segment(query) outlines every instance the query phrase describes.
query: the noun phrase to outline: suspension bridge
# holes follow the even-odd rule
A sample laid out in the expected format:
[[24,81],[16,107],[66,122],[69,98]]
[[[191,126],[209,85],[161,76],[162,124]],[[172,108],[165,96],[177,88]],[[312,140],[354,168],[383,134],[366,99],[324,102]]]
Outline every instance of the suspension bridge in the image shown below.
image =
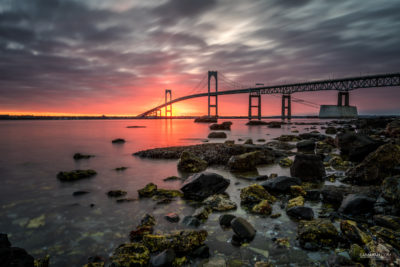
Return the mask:
[[[256,118],[261,120],[261,95],[268,94],[281,97],[282,104],[281,115],[282,119],[290,119],[292,114],[291,102],[295,102],[312,107],[319,108],[318,104],[291,96],[295,93],[334,90],[338,91],[338,99],[336,107],[345,108],[350,107],[349,97],[350,91],[365,88],[391,87],[400,85],[400,73],[394,73],[370,75],[337,79],[333,79],[296,83],[272,85],[256,84],[255,86],[251,86],[236,82],[228,78],[223,74],[216,71],[208,71],[208,75],[203,76],[203,79],[185,96],[172,99],[172,89],[166,89],[164,98],[153,108],[137,116],[140,117],[162,117],[161,111],[164,107],[165,113],[165,117],[172,117],[172,104],[190,99],[204,97],[208,97],[208,117],[218,117],[218,97],[224,95],[243,94],[247,94],[249,98],[248,117],[250,119]],[[252,113],[255,108],[256,110],[255,114]],[[225,90],[218,90],[222,87]],[[163,99],[164,103],[160,103]]]

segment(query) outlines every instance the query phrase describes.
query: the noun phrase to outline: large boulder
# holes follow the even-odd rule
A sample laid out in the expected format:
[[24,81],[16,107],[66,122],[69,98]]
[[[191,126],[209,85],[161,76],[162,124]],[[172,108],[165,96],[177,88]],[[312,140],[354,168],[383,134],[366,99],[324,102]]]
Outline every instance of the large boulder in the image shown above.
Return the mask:
[[203,171],[207,168],[208,164],[207,161],[204,160],[187,151],[183,151],[180,158],[178,162],[178,170],[185,172],[194,173]]
[[324,166],[321,158],[315,155],[309,154],[297,154],[295,158],[294,162],[290,169],[291,176],[300,178],[302,181],[306,181],[313,182],[320,181],[326,174]]
[[255,238],[256,231],[252,225],[247,221],[239,216],[231,221],[231,226],[236,235],[241,239],[246,241],[250,241]]
[[350,161],[359,162],[363,160],[368,154],[376,150],[383,143],[373,140],[369,136],[352,132],[345,132],[336,136],[335,143],[340,150],[342,155],[348,156]]
[[296,206],[291,208],[290,208],[286,211],[289,216],[296,219],[303,220],[312,220],[314,217],[314,213],[312,209],[313,208],[301,206]]
[[298,142],[296,145],[298,152],[307,153],[314,153],[316,145],[314,140],[305,140]]
[[381,146],[375,151],[369,154],[361,163],[354,167],[348,170],[347,175],[347,180],[355,184],[381,184],[383,180],[387,177],[391,176],[395,171],[395,167],[400,164],[400,146],[395,144],[386,144]]
[[232,122],[228,121],[226,122],[224,122],[220,124],[212,124],[209,126],[210,130],[231,130],[231,128]]
[[322,202],[332,204],[339,206],[342,202],[345,196],[351,193],[351,187],[339,186],[330,185],[326,185],[322,188],[321,192],[322,198]]
[[373,198],[369,197],[365,195],[357,194],[349,194],[344,198],[338,211],[345,214],[354,215],[359,215],[363,214],[370,213],[373,211],[374,204],[376,200]]
[[339,234],[335,227],[329,220],[321,219],[315,219],[310,221],[300,221],[298,228],[298,237],[301,247],[305,249],[312,250],[316,250],[323,247],[329,247],[334,248],[337,246],[339,239]]
[[395,120],[387,124],[386,129],[386,134],[392,137],[398,137],[400,134],[400,120]]
[[340,223],[340,228],[343,235],[345,237],[352,243],[356,243],[363,246],[364,245],[368,243],[372,240],[371,236],[367,234],[357,227],[357,225],[355,221],[347,220],[342,220]]
[[262,152],[260,151],[255,151],[246,153],[240,155],[232,156],[228,162],[228,165],[231,171],[252,171],[256,170],[256,165],[266,162],[266,158]]
[[25,251],[24,249],[16,247],[11,247],[11,243],[10,243],[6,234],[0,233],[0,265],[3,266],[33,267],[34,265],[34,258]]
[[231,181],[216,173],[204,172],[195,174],[187,179],[184,183],[180,190],[184,193],[184,197],[188,199],[203,200],[208,197],[215,194],[223,193],[230,183]]
[[266,181],[261,184],[263,187],[269,191],[273,192],[286,193],[290,192],[291,186],[296,185],[301,185],[301,181],[299,178],[293,177],[283,176],[280,176],[273,178]]
[[395,176],[393,177],[389,177],[384,180],[381,187],[382,193],[383,198],[384,198],[389,202],[399,207],[400,207],[400,176]]

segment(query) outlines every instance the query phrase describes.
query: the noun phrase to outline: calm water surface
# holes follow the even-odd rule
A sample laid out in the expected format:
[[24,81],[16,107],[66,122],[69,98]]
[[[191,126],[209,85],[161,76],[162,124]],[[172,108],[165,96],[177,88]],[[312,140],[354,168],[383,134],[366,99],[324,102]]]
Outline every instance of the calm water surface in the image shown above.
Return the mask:
[[[52,266],[80,266],[86,263],[89,256],[100,255],[107,258],[118,245],[129,241],[128,234],[138,224],[144,213],[151,213],[156,217],[157,223],[156,230],[164,232],[174,229],[186,228],[181,224],[168,223],[163,217],[167,212],[177,212],[181,218],[192,213],[194,209],[182,200],[176,200],[167,205],[156,205],[154,201],[147,199],[125,203],[117,203],[106,195],[109,190],[120,189],[127,191],[129,198],[137,198],[137,190],[146,184],[152,182],[163,188],[178,189],[182,183],[178,181],[170,182],[162,181],[166,177],[179,174],[176,167],[177,160],[163,160],[141,159],[131,155],[136,151],[158,147],[198,144],[209,134],[208,124],[199,124],[189,120],[80,120],[76,121],[0,121],[0,177],[1,181],[0,194],[0,232],[7,233],[13,246],[23,247],[36,258],[50,253]],[[283,265],[290,263],[310,264],[322,260],[327,253],[308,253],[299,249],[295,239],[297,224],[289,219],[276,202],[273,213],[282,213],[282,217],[274,219],[250,215],[239,207],[232,213],[249,219],[257,228],[257,237],[248,246],[234,247],[228,242],[233,234],[231,230],[224,231],[219,226],[218,221],[219,213],[213,213],[207,222],[200,227],[209,231],[208,243],[212,255],[230,260],[239,259],[250,266],[257,260],[269,259]],[[271,139],[282,134],[290,134],[293,126],[285,125],[280,129],[270,129],[265,126],[250,127],[245,126],[246,120],[233,120],[232,131],[227,133],[229,139],[237,140],[240,138]],[[71,183],[62,183],[56,178],[57,172],[88,168],[96,170],[98,174],[93,178]],[[237,178],[221,166],[208,168],[232,180],[227,190],[233,201],[240,204],[239,189],[251,183]],[[258,168],[259,174],[277,173],[281,175],[288,175],[290,171],[275,164]],[[276,248],[272,240],[273,237],[290,237],[291,249]],[[77,152],[96,156],[87,160],[74,161],[72,157]],[[122,145],[115,145],[110,142],[116,138],[124,138],[127,142]],[[73,191],[84,190],[91,193],[74,198]],[[305,203],[317,212],[320,208],[319,203]],[[129,167],[124,172],[117,172],[112,169],[123,166]],[[130,125],[141,125],[147,128],[125,128]],[[307,126],[295,126],[301,131]]]

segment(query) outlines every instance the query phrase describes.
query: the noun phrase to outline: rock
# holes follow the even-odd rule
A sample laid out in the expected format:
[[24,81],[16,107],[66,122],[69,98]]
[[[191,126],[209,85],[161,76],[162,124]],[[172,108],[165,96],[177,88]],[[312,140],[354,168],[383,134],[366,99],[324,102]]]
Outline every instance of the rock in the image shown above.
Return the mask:
[[279,161],[279,165],[282,167],[288,167],[292,166],[293,162],[294,161],[288,158],[284,158]]
[[298,152],[307,153],[314,153],[315,151],[316,144],[315,141],[311,140],[305,140],[298,142],[296,145]]
[[114,169],[114,170],[119,172],[122,171],[126,170],[128,167],[121,166],[123,167],[118,167]]
[[0,248],[7,248],[11,247],[11,243],[9,242],[7,234],[1,233],[0,234]]
[[351,193],[351,189],[347,187],[341,186],[340,187],[331,185],[326,185],[322,188],[321,192],[322,196],[322,200],[324,203],[328,203],[332,204],[339,205],[341,204],[343,200],[345,195]]
[[194,122],[201,123],[215,123],[217,122],[217,118],[216,117],[202,116],[203,117],[199,117],[194,120]]
[[363,260],[362,255],[365,254],[365,250],[360,246],[357,244],[352,244],[350,247],[349,254],[350,258],[354,261],[359,262]]
[[143,244],[152,252],[162,251],[166,249],[173,249],[177,253],[187,253],[192,251],[200,246],[202,246],[207,236],[207,231],[203,230],[196,231],[194,230],[180,230],[170,234],[162,235],[157,235],[151,234],[143,236]]
[[154,218],[153,216],[149,214],[145,214],[140,223],[136,228],[136,229],[131,231],[129,235],[131,243],[132,242],[137,242],[142,240],[143,238],[143,236],[153,233],[153,227],[155,224],[156,223]]
[[161,267],[172,266],[176,256],[174,250],[170,249],[167,249],[152,257],[150,261],[152,267]]
[[135,126],[128,126],[125,128],[146,128],[146,126],[139,126],[133,125]]
[[268,192],[263,186],[256,184],[254,184],[247,187],[241,189],[240,194],[241,204],[250,204],[250,205],[259,203],[263,200],[267,200],[270,202],[275,202],[276,198],[268,193]]
[[168,182],[166,181],[171,181],[182,180],[182,178],[175,176],[170,176],[168,177],[163,179],[163,181]]
[[349,220],[342,220],[340,223],[340,227],[341,231],[346,238],[352,243],[356,243],[363,246],[364,245],[368,243],[372,240],[372,236],[368,235],[362,231],[358,228],[356,222]]
[[330,166],[337,170],[340,170],[345,171],[351,167],[352,166],[350,162],[348,161],[343,161],[343,159],[341,157],[337,156],[333,156],[328,162]]
[[162,199],[168,198],[183,197],[183,193],[182,192],[178,190],[166,189],[158,188],[156,191],[154,197],[153,195],[153,199],[157,200]]
[[183,224],[187,226],[193,227],[197,227],[200,226],[201,222],[200,220],[192,216],[185,216],[182,221]]
[[195,210],[192,216],[203,222],[207,220],[209,215],[212,213],[212,209],[206,206],[204,207],[202,207]]
[[253,140],[251,139],[246,139],[244,143],[246,145],[252,145],[253,144]]
[[267,141],[264,139],[258,139],[255,141],[260,142],[262,143]]
[[316,151],[317,155],[319,153],[330,153],[335,147],[333,145],[326,143],[328,142],[323,141],[319,141],[317,142],[316,143]]
[[398,254],[393,247],[386,243],[384,243],[382,239],[378,238],[376,241],[374,240],[370,242],[365,246],[367,251],[372,255],[376,255],[378,257],[372,257],[368,258],[367,266],[391,266],[389,265],[395,266],[399,266],[400,264],[400,260]]
[[191,257],[198,258],[209,258],[210,255],[209,248],[207,245],[203,245],[193,251],[191,254]]
[[330,134],[333,135],[337,133],[337,131],[335,127],[329,126],[331,127],[327,127],[325,131],[326,134]]
[[224,143],[224,144],[229,145],[234,145],[235,143],[235,141],[233,140],[226,140]]
[[259,120],[251,120],[247,122],[246,125],[251,126],[267,125],[268,125],[268,122],[263,121]]
[[360,162],[369,154],[377,149],[382,143],[376,141],[365,135],[351,132],[346,132],[337,135],[335,141],[336,145],[340,150],[342,155],[348,156],[350,161]]
[[226,122],[221,123],[223,124],[212,124],[209,126],[210,130],[231,130],[231,128],[232,122],[228,121]]
[[286,193],[290,192],[291,186],[296,185],[301,185],[301,180],[298,178],[294,177],[282,176],[278,176],[278,177],[270,179],[266,181],[261,184],[264,188],[271,192]]
[[319,133],[303,133],[298,135],[299,138],[305,140],[303,139],[308,139],[321,140],[325,139],[325,136]]
[[127,194],[127,192],[126,191],[118,190],[112,190],[107,192],[108,197],[121,197]]
[[348,258],[342,255],[336,254],[331,254],[327,259],[324,266],[330,267],[349,266],[359,266],[354,262],[352,261]]
[[304,204],[304,198],[302,196],[298,196],[298,197],[290,199],[288,202],[287,207],[287,209],[289,209],[293,207],[297,207],[305,205]]
[[76,170],[68,172],[59,172],[57,176],[57,178],[61,181],[65,182],[74,181],[87,178],[90,178],[96,175],[97,174],[96,171],[89,169],[85,170]]
[[26,227],[26,228],[31,229],[33,229],[45,226],[46,218],[45,214],[43,214],[30,220],[29,221]]
[[389,177],[383,180],[381,188],[382,192],[382,196],[384,199],[398,207],[400,207],[400,176],[396,176],[392,177]]
[[290,150],[295,148],[297,146],[292,144],[291,144],[287,142],[277,141],[272,141],[265,144],[269,147],[271,147],[276,149],[285,150]]
[[400,164],[400,146],[393,144],[386,144],[381,146],[375,151],[368,155],[361,163],[354,167],[350,169],[347,173],[347,180],[348,180],[356,184],[381,184],[384,178],[391,176],[393,171],[396,166]]
[[254,151],[231,157],[228,163],[228,167],[233,171],[252,171],[257,170],[256,166],[263,163],[267,163],[268,162],[264,155],[261,151]]
[[269,121],[268,128],[281,128],[282,122],[275,121],[271,121],[270,123]]
[[121,138],[119,138],[112,140],[112,143],[115,144],[124,144],[126,141],[125,140]]
[[294,162],[290,169],[291,176],[300,178],[303,181],[307,181],[314,182],[321,181],[326,174],[324,166],[321,158],[315,155],[307,154],[297,154],[295,158]]
[[323,247],[329,247],[334,248],[337,246],[339,238],[339,234],[335,227],[329,220],[321,219],[315,219],[310,221],[300,221],[298,227],[298,237],[301,247],[305,249],[312,250],[316,250]]
[[215,194],[217,195],[213,195],[207,198],[203,201],[203,204],[209,206],[212,210],[217,211],[224,211],[236,209],[237,207],[236,203],[230,200],[228,195],[222,194]]
[[75,191],[74,193],[73,191],[73,196],[79,196],[90,193],[87,191]]
[[114,252],[111,258],[111,266],[132,266],[143,267],[148,266],[150,258],[150,254],[149,249],[145,246],[139,243],[130,243],[126,244],[121,244]]
[[215,173],[205,172],[195,174],[187,179],[181,188],[181,191],[184,193],[184,197],[188,199],[199,200],[203,200],[208,197],[215,194],[223,193],[230,183],[230,180],[226,179],[220,175]]
[[88,159],[92,157],[96,157],[93,155],[86,155],[79,153],[75,153],[73,157],[75,159],[73,160]]
[[262,200],[262,201],[255,205],[253,207],[251,210],[252,213],[264,215],[270,215],[272,211],[272,208],[268,201],[269,200]]
[[156,185],[152,183],[148,183],[144,188],[138,190],[138,193],[139,197],[152,197],[157,191],[157,185]]
[[378,226],[374,226],[370,228],[370,230],[374,236],[382,238],[383,240],[392,246],[397,249],[400,249],[400,232],[397,232],[387,228]]
[[295,197],[299,196],[303,196],[303,197],[307,195],[307,193],[302,186],[297,185],[293,185],[291,186],[290,187],[290,194]]
[[34,265],[34,258],[30,255],[24,249],[16,247],[3,247],[5,248],[0,248],[0,260],[1,266],[8,267],[33,267]]
[[395,231],[400,232],[400,217],[393,216],[389,215],[374,215],[374,217],[373,218],[376,225],[394,230]]
[[178,214],[174,213],[169,213],[165,215],[165,219],[170,222],[175,223],[175,222],[179,222],[180,218]]
[[359,215],[373,212],[373,210],[374,204],[376,200],[370,197],[364,195],[358,194],[350,194],[344,198],[338,211],[345,214],[354,215]]
[[231,214],[224,214],[219,217],[219,224],[222,226],[226,227],[230,227],[231,225],[231,221],[237,217]]
[[116,202],[118,203],[122,203],[136,201],[139,199],[131,198],[119,198],[121,199],[117,199]]
[[218,255],[211,258],[205,263],[201,266],[204,267],[227,267],[227,264],[225,258],[222,256]]
[[290,208],[285,212],[291,217],[300,220],[312,220],[314,217],[314,213],[312,209],[308,207],[301,206],[297,206],[295,207]]
[[296,142],[300,140],[299,136],[295,135],[282,135],[276,138],[273,139],[283,142]]
[[255,263],[254,267],[274,267],[275,265],[269,262],[263,262],[259,261]]
[[227,136],[225,132],[211,132],[210,134],[209,132],[208,138],[227,138]]
[[236,235],[241,239],[246,241],[250,241],[254,239],[256,232],[256,231],[252,225],[247,221],[239,216],[231,221],[231,226]]
[[385,131],[388,136],[393,137],[398,137],[400,134],[400,120],[395,120],[387,124]]
[[204,171],[207,168],[208,164],[205,160],[203,160],[191,153],[187,151],[183,151],[177,165],[178,169],[179,170],[184,172],[193,173]]
[[[44,256],[43,258],[39,258],[34,260],[34,266],[37,267],[49,267],[50,265],[50,256],[48,255]],[[96,263],[99,264],[96,266],[103,267],[104,267],[104,262],[100,262]],[[103,265],[100,264],[103,263]],[[90,261],[90,258],[89,259]]]
[[313,201],[318,201],[320,200],[320,196],[321,194],[320,190],[316,189],[312,189],[310,190],[306,190],[306,194],[305,197],[304,195],[305,199]]
[[279,213],[275,213],[277,214],[271,214],[270,217],[275,219],[276,218],[280,217],[282,215]]

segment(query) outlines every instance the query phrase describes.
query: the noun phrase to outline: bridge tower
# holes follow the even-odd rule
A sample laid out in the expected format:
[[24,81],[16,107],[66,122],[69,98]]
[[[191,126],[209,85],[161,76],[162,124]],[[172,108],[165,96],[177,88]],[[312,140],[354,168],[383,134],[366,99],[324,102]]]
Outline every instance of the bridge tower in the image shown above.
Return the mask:
[[214,77],[215,83],[215,93],[219,92],[218,91],[218,72],[216,71],[208,71],[208,115],[210,118],[211,114],[211,108],[215,108],[215,117],[218,117],[218,95],[216,94],[213,96],[215,100],[214,104],[211,104],[211,81],[212,77]]
[[[250,92],[249,95],[249,106],[248,117],[250,121],[253,118],[252,111],[253,108],[257,108],[257,119],[260,120],[261,120],[261,96],[260,91],[256,91],[254,92]],[[254,98],[256,99],[256,103],[254,105],[252,101],[253,97]]]
[[[344,106],[349,106],[349,92],[347,91],[339,91],[338,94],[338,102],[337,106]],[[343,104],[343,96],[344,98],[344,105]]]
[[[165,104],[166,104],[172,100],[172,90],[170,89],[166,89],[165,92]],[[168,112],[169,114],[169,116],[172,117],[172,104],[170,104],[165,106],[165,117],[168,117]],[[169,99],[168,101],[168,97],[169,95]]]
[[281,119],[284,120],[285,120],[286,117],[289,121],[291,118],[291,95],[289,94],[283,94],[282,97],[282,108]]

